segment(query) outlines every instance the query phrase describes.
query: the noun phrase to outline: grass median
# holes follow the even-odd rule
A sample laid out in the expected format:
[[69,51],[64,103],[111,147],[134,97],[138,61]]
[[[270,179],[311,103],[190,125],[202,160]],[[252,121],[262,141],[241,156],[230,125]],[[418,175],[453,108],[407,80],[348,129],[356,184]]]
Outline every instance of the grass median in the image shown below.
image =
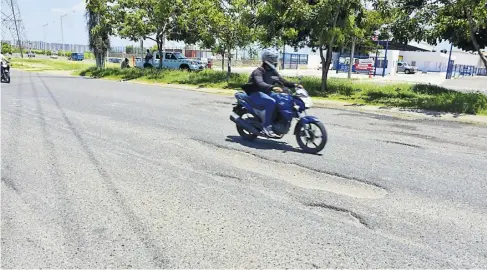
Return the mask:
[[[94,65],[94,61],[90,60],[78,61],[70,61],[62,57],[58,59],[40,58],[13,58],[10,60],[12,64],[12,68],[16,68],[28,71],[62,71],[79,72],[86,69],[90,68]],[[109,63],[107,67],[115,68],[120,65]]]
[[[419,84],[382,84],[335,78],[328,78],[328,93],[320,90],[321,79],[316,77],[303,77],[303,84],[311,96],[323,99],[343,101],[353,103],[414,109],[422,109],[443,112],[487,115],[487,96],[478,92],[464,93],[433,85]],[[248,80],[248,74],[240,74],[232,73],[228,81],[226,72],[211,70],[207,70],[200,72],[188,72],[176,70],[138,69],[136,68],[120,69],[118,64],[107,63],[107,69],[97,69],[93,67],[94,61],[69,61],[65,59],[26,59],[14,58],[12,67],[32,71],[46,71],[59,70],[72,72],[70,74],[120,80],[133,80],[157,83],[190,85],[207,88],[226,89],[237,89]],[[296,77],[288,79],[292,81],[297,81]]]
[[[321,79],[313,77],[303,77],[303,85],[313,97],[345,101],[355,103],[404,108],[433,110],[443,112],[487,115],[487,96],[477,92],[464,93],[433,85],[418,84],[414,85],[408,84],[376,84],[354,80],[328,78],[328,93],[320,90]],[[189,72],[173,70],[137,69],[136,68],[126,69],[115,68],[97,69],[92,67],[79,72],[80,75],[101,78],[135,80],[158,83],[191,85],[208,88],[237,89],[249,79],[247,74],[232,74],[228,80],[225,72],[210,70],[199,72]],[[296,78],[288,78],[292,81],[296,81]]]

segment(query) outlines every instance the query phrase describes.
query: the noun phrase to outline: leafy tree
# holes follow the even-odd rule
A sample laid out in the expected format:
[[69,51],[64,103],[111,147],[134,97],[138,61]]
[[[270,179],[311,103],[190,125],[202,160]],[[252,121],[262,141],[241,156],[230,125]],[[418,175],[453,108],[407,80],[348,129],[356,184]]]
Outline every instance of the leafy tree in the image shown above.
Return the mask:
[[296,47],[294,48],[307,46],[315,49],[319,51],[322,62],[322,78],[321,91],[327,92],[327,81],[329,68],[332,60],[332,51],[345,45],[350,36],[365,36],[365,32],[360,30],[360,19],[366,16],[365,10],[360,0],[315,0],[311,1],[297,0],[270,0],[258,5],[257,23],[260,25],[259,38],[265,44],[274,44],[278,46],[282,44],[286,44]]
[[[186,35],[189,23],[185,20],[193,2],[197,2],[197,0],[176,0],[172,1],[150,0],[111,0],[115,2],[112,8],[112,15],[116,22],[116,28],[118,33],[121,37],[136,41],[142,39],[149,39],[155,41],[158,51],[162,56],[164,41],[170,37],[186,41],[191,39]],[[162,68],[162,61],[159,61],[159,68]],[[177,33],[183,33],[180,35]]]
[[482,49],[487,48],[487,5],[485,1],[479,0],[439,0],[435,1],[419,0],[402,0],[384,5],[384,11],[390,14],[397,19],[390,25],[390,30],[394,38],[400,42],[407,42],[411,40],[422,41],[426,41],[430,44],[435,45],[441,40],[447,40],[460,49],[467,51],[474,51],[478,53],[486,68],[487,68],[487,59],[482,53]]
[[9,54],[13,53],[13,49],[11,45],[7,43],[3,42],[0,44],[2,45],[1,50],[2,54],[6,54],[9,53]]
[[112,23],[108,7],[108,0],[86,0],[86,11],[85,15],[87,20],[87,26],[89,33],[89,46],[95,55],[96,63],[97,68],[105,68],[105,61],[108,51],[110,47],[110,36],[112,32]]
[[128,46],[126,46],[125,49],[125,53],[128,54],[134,54],[134,46],[130,45]]
[[199,30],[198,39],[202,40],[203,45],[208,48],[211,48],[214,52],[221,53],[223,58],[227,57],[227,78],[231,72],[232,51],[238,47],[244,47],[252,43],[254,39],[254,34],[252,26],[253,11],[252,6],[248,4],[246,0],[200,0],[195,6],[195,8],[190,17],[190,21],[195,21],[199,22],[195,28]]

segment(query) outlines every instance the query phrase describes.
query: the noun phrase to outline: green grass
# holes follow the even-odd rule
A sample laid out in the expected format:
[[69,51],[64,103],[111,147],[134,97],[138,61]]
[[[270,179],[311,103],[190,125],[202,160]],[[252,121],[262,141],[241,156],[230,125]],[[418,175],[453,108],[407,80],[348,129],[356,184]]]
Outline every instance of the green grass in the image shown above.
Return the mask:
[[[311,96],[325,99],[345,101],[353,103],[376,105],[382,106],[432,110],[442,112],[461,113],[487,115],[487,97],[479,92],[471,93],[462,93],[433,85],[419,84],[415,85],[409,84],[377,84],[355,80],[351,80],[335,78],[329,78],[327,92],[320,91],[321,79],[316,77],[304,77],[302,83]],[[99,78],[133,80],[156,83],[194,85],[199,87],[223,89],[240,89],[241,85],[247,82],[248,74],[231,74],[229,81],[225,72],[210,70],[206,70],[199,72],[188,72],[176,70],[138,69],[136,68],[120,69],[117,64],[108,63],[106,69],[98,69],[92,66],[93,62],[83,61],[77,62],[60,59],[15,59],[13,67],[38,71],[45,70],[67,70],[76,75],[89,76]],[[292,81],[297,81],[297,78],[287,78]]]
[[[381,106],[431,110],[443,112],[475,114],[487,115],[487,96],[480,93],[463,93],[432,85],[420,84],[416,85],[406,84],[376,84],[344,79],[334,78],[328,78],[328,92],[320,91],[321,79],[314,77],[304,77],[302,83],[311,96],[334,100],[340,100],[355,103],[377,105]],[[227,82],[225,72],[209,70],[198,72],[188,72],[176,70],[129,69],[109,68],[101,70],[92,67],[79,72],[80,75],[101,78],[119,79],[171,84],[183,84],[209,88],[232,89],[237,89],[249,79],[247,74],[232,74]],[[292,81],[297,81],[297,78],[288,78]]]
[[[26,69],[24,70],[41,71],[56,70],[73,71],[71,72],[77,71],[79,72],[93,66],[93,61],[70,61],[66,59],[61,58],[57,59],[39,58],[13,58],[11,60],[13,68]],[[108,67],[114,68],[118,66],[117,64],[108,63]]]

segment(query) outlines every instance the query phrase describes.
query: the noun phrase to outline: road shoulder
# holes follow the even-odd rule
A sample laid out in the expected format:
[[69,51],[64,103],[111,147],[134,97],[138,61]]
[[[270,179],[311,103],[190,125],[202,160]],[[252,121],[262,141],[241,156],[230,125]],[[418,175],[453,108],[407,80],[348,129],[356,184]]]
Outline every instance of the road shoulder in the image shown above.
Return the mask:
[[[448,121],[487,126],[487,116],[448,113],[418,109],[414,109],[374,106],[372,105],[356,104],[344,101],[340,101],[317,98],[313,98],[314,107],[321,108],[329,108],[350,111],[356,111],[364,113],[368,113],[378,115],[383,115],[405,120],[419,120]],[[195,86],[174,84],[155,83],[135,80],[129,81],[117,81],[120,83],[129,83],[136,84],[153,85],[168,89],[172,89],[201,92],[229,96],[233,96],[236,90],[232,89],[225,89],[207,88]],[[72,76],[79,77],[76,75],[72,75],[71,72],[61,71],[44,71],[43,73],[61,76]],[[104,79],[114,81],[113,79]],[[83,77],[92,79],[94,79],[89,77]]]

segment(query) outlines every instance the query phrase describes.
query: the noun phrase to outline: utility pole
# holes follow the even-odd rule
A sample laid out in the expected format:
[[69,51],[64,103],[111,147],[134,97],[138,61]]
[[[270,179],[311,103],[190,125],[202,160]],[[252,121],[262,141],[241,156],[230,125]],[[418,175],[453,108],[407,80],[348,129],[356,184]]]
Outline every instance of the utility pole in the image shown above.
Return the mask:
[[451,60],[453,45],[453,43],[451,43],[451,45],[450,49],[448,62],[447,66],[446,79],[451,79],[453,71],[453,65],[451,64]]
[[48,26],[48,23],[47,23],[43,25],[43,31],[44,47],[44,51],[47,51],[47,45],[46,36],[45,27]]
[[[351,77],[352,71],[352,67],[354,63],[354,54],[355,50],[356,36],[353,36],[352,39],[351,51],[350,56],[350,60],[348,70],[348,79],[352,78]],[[355,12],[355,16],[354,21],[357,16],[358,16],[359,12],[357,9]]]
[[21,57],[22,59],[23,57],[23,55],[22,46],[19,33],[19,29],[16,18],[14,7],[13,0],[10,1],[14,22],[16,30],[17,38],[19,46]]
[[386,46],[384,62],[382,72],[382,77],[384,77],[386,72],[386,70],[388,66],[387,61],[388,61],[387,58],[388,50],[389,40],[389,36],[386,41]]
[[354,60],[354,55],[355,47],[356,37],[353,37],[352,40],[351,51],[349,64],[348,71],[348,79],[350,79],[351,78],[353,62]]
[[[65,54],[65,46],[64,41],[63,26],[63,17],[67,16],[67,14],[65,14],[60,17],[61,29],[62,49],[63,53]],[[63,55],[65,56],[67,55]]]

